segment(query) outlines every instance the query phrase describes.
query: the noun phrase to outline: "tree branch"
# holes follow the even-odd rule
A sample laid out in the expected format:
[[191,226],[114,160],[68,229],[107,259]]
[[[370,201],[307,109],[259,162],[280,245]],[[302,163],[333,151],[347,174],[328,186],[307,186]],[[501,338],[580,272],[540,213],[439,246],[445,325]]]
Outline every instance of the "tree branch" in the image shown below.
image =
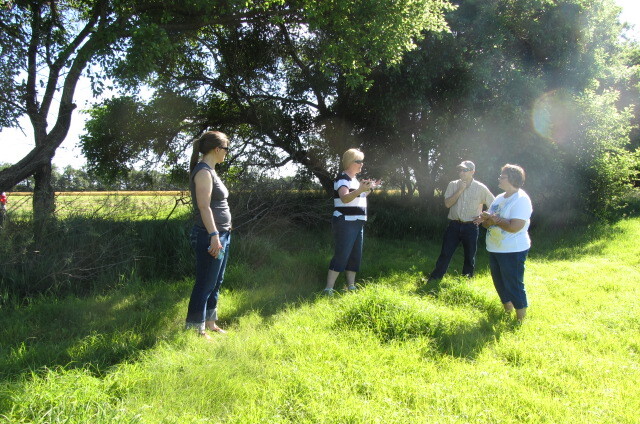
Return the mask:
[[305,75],[317,100],[317,107],[321,115],[327,112],[327,108],[322,91],[313,84],[314,79],[312,73],[311,68],[301,60],[296,51],[290,36],[288,30],[284,24],[279,24],[278,26],[282,33],[286,45],[293,60]]
[[58,56],[54,63],[49,66],[49,76],[40,112],[42,116],[47,116],[60,76],[60,72],[68,61],[71,56],[93,31],[100,18],[106,18],[106,1],[102,0],[96,4],[92,12],[91,17],[87,23],[74,39],[62,51]]

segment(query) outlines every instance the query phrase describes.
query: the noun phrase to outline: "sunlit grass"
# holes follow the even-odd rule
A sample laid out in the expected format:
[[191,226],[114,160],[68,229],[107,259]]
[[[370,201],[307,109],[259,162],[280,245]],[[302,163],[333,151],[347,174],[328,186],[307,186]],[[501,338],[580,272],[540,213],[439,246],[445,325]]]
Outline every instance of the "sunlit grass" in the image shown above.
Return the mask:
[[209,342],[181,329],[192,278],[176,281],[123,281],[116,291],[95,298],[39,299],[27,307],[4,311],[0,319],[1,358],[0,419],[6,422],[277,423],[518,423],[635,423],[640,402],[640,327],[638,239],[640,235],[640,219],[631,219],[612,226],[597,226],[583,232],[550,233],[543,229],[533,235],[534,245],[527,263],[526,280],[531,306],[523,327],[503,315],[486,267],[486,251],[479,249],[479,274],[471,281],[455,275],[462,261],[458,252],[449,275],[438,285],[425,285],[424,278],[435,262],[441,241],[408,242],[366,238],[361,291],[328,298],[319,296],[331,251],[328,234],[302,234],[287,241],[238,237],[232,242],[232,261],[221,297],[221,322],[230,332]]
[[[104,218],[122,220],[130,220],[165,219],[171,216],[183,215],[190,212],[190,200],[189,193],[176,191],[164,192],[120,191],[122,192],[62,192],[56,193],[56,216],[60,219],[66,219],[72,217],[87,217],[95,219]],[[29,219],[32,215],[32,193],[8,193],[9,201],[7,205],[7,209],[10,219]]]

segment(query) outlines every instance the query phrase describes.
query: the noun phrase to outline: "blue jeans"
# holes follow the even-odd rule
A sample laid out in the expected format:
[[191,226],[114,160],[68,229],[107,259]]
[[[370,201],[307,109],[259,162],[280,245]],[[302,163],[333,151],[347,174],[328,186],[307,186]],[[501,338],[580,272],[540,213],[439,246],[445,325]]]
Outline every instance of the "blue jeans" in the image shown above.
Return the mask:
[[345,220],[344,216],[332,217],[332,230],[335,247],[334,255],[330,262],[329,269],[337,272],[341,272],[346,270],[355,272],[359,271],[361,262],[363,243],[363,231],[365,221],[360,220],[352,221]]
[[525,262],[529,249],[524,251],[509,253],[499,253],[489,252],[490,266],[491,273],[495,288],[503,304],[511,302],[517,310],[528,307],[526,291],[524,285],[524,280]]
[[200,227],[194,226],[191,233],[190,241],[196,255],[196,277],[189,304],[186,321],[186,328],[193,328],[204,330],[206,321],[214,321],[218,319],[217,310],[219,291],[223,281],[225,269],[228,259],[230,240],[230,232],[226,231],[220,232],[219,236],[222,247],[221,253],[215,259],[207,252],[210,242],[208,231]]
[[459,243],[462,243],[464,251],[464,262],[462,274],[469,277],[473,277],[475,266],[475,259],[479,230],[478,226],[472,223],[465,223],[451,220],[445,231],[441,251],[434,270],[430,273],[430,278],[437,279],[441,279],[446,273],[454,253]]

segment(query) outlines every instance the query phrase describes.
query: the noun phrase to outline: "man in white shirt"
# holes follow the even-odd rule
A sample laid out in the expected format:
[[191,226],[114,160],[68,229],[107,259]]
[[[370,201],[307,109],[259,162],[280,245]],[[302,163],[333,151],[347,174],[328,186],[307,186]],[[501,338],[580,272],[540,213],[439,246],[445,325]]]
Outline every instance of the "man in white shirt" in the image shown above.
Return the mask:
[[487,187],[473,178],[476,169],[474,163],[468,160],[460,163],[457,167],[460,178],[449,183],[444,196],[445,205],[449,210],[448,216],[449,222],[443,238],[441,252],[434,269],[429,276],[429,281],[440,279],[445,275],[458,244],[462,243],[464,251],[464,262],[462,274],[468,277],[473,277],[475,266],[475,258],[479,228],[473,221],[482,211],[484,206],[489,207],[495,198]]

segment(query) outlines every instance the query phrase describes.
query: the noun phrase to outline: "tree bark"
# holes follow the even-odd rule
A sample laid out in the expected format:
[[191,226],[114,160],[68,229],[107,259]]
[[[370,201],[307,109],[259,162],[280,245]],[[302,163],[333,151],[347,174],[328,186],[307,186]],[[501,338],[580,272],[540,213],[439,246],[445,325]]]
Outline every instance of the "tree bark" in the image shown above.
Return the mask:
[[35,183],[34,187],[33,206],[34,230],[34,234],[37,242],[43,240],[47,233],[47,230],[52,222],[54,217],[55,207],[55,194],[51,183],[52,175],[52,166],[50,160],[47,164],[40,166],[34,174],[34,179]]

